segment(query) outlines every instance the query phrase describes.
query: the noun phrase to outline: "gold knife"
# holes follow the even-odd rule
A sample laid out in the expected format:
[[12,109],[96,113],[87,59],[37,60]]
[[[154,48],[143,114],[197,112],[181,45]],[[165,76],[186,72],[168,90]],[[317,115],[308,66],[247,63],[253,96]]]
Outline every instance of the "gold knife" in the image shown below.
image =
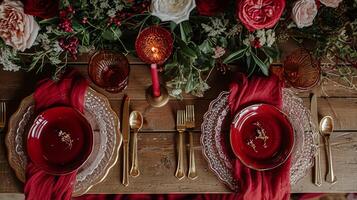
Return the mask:
[[123,170],[122,183],[124,186],[128,186],[129,185],[129,181],[128,177],[129,173],[129,140],[130,135],[129,118],[129,112],[130,98],[127,96],[124,97],[124,102],[122,120],[122,125],[123,145]]
[[[316,146],[317,150],[315,157],[314,156],[315,161],[314,180],[314,184],[319,187],[322,183],[321,169],[320,162],[321,157],[320,152],[320,135],[319,131],[316,133],[314,133],[313,139]],[[319,125],[318,120],[317,101],[317,97],[316,92],[313,92],[312,94],[310,104],[311,102],[311,116],[312,120],[316,127],[317,130]]]

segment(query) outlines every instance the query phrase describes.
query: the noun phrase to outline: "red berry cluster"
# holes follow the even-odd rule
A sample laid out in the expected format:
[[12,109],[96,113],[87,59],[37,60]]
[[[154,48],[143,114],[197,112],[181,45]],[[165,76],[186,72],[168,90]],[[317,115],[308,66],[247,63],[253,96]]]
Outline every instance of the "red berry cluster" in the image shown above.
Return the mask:
[[78,51],[77,50],[79,43],[79,42],[78,38],[73,36],[74,37],[66,38],[61,38],[58,40],[59,44],[60,47],[65,51],[69,52],[71,55],[75,60],[77,59],[77,55]]
[[132,13],[142,13],[148,10],[148,8],[150,5],[150,1],[146,0],[138,2],[137,2],[131,7]]
[[223,75],[227,73],[227,71],[230,71],[231,70],[229,66],[229,65],[223,63],[221,59],[219,58],[216,63],[216,67],[219,72],[221,72],[222,75],[223,73]]
[[71,17],[75,12],[75,11],[72,6],[69,6],[64,9],[60,10],[60,19],[59,28],[66,32],[73,32],[72,22]]
[[72,22],[71,19],[65,18],[60,20],[60,24],[57,26],[61,29],[66,32],[73,32]]
[[65,18],[69,17],[74,14],[75,14],[75,11],[71,5],[69,5],[69,6],[61,10],[60,11],[60,18]]
[[251,45],[255,48],[261,48],[262,46],[259,40],[259,38],[255,38],[252,42],[251,40]]

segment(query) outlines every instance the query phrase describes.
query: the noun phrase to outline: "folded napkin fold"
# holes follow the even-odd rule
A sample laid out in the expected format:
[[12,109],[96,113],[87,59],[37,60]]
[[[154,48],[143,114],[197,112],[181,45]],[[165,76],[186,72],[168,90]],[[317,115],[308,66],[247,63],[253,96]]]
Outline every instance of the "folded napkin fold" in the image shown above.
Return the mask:
[[[82,112],[83,112],[85,92],[88,86],[88,82],[76,71],[68,71],[57,83],[50,79],[47,79],[40,81],[34,94],[35,106],[36,113],[46,110],[48,108],[56,106],[70,106]],[[27,200],[67,200],[71,199],[74,184],[77,172],[76,171],[66,175],[56,176],[48,174],[37,167],[29,160],[26,170],[26,181],[24,191]]]
[[[240,186],[239,199],[250,200],[282,200],[290,198],[290,158],[282,165],[272,170],[264,171],[259,171],[253,170],[247,167],[237,158],[234,163],[234,175],[236,179],[240,181],[239,186]],[[258,77],[256,76],[249,79],[242,73],[238,73],[233,76],[233,81],[230,86],[229,105],[232,117],[233,118],[236,113],[247,106],[257,103],[264,103],[276,106],[281,109],[282,107],[282,92],[283,82],[276,76],[272,75],[269,77]]]

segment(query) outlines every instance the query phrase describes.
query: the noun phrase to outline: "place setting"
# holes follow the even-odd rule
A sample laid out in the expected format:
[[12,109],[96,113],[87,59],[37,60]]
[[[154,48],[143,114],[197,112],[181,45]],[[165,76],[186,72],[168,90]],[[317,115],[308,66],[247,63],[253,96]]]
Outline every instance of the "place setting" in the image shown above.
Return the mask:
[[4,144],[0,151],[1,174],[0,193],[22,192],[26,200],[152,199],[235,200],[265,199],[270,200],[304,199],[303,193],[353,192],[357,190],[353,178],[356,174],[354,159],[356,125],[352,122],[357,112],[355,108],[357,63],[357,20],[355,16],[357,3],[345,0],[296,0],[292,1],[212,0],[135,0],[129,1],[87,0],[2,0],[0,4],[0,131]]
[[[8,149],[8,159],[11,167],[13,168],[18,179],[24,182],[26,169],[30,158],[33,163],[49,174],[60,175],[64,175],[76,171],[75,184],[73,194],[78,195],[85,193],[93,186],[104,180],[110,170],[117,161],[118,151],[122,142],[122,137],[119,126],[119,119],[117,115],[111,107],[109,101],[105,96],[86,86],[86,89],[81,89],[83,102],[80,102],[82,112],[68,106],[69,102],[53,102],[62,106],[49,107],[38,113],[38,106],[36,98],[42,98],[37,95],[47,95],[47,89],[41,93],[35,93],[23,99],[18,109],[9,120],[9,127],[6,136],[6,145]],[[73,77],[66,79],[71,81]],[[53,94],[56,89],[52,88]]]

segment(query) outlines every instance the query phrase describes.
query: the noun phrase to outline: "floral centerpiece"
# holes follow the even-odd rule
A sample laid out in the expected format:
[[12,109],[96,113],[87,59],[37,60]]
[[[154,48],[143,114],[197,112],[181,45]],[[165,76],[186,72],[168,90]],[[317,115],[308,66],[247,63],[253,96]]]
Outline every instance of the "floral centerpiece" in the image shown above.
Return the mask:
[[[167,84],[171,89],[171,96],[180,97],[183,92],[203,97],[204,92],[210,88],[207,81],[214,70],[218,70],[224,73],[228,70],[236,70],[228,64],[239,62],[244,63],[239,70],[244,71],[250,75],[258,73],[268,76],[270,72],[269,68],[273,61],[280,58],[279,45],[290,39],[302,44],[306,41],[314,47],[310,50],[316,58],[326,58],[334,63],[334,69],[341,75],[346,69],[338,67],[342,63],[350,69],[357,66],[357,40],[356,36],[357,24],[357,0],[296,0],[292,1],[280,0],[264,0],[260,1],[246,0],[179,0],[175,1],[157,0],[58,0],[51,1],[41,0],[4,0],[0,5],[0,38],[0,60],[4,70],[17,71],[21,69],[42,71],[47,64],[51,65],[56,77],[66,66],[68,59],[77,59],[78,54],[86,53],[97,49],[112,49],[135,55],[134,43],[137,36],[146,26],[158,25],[172,32],[174,36],[174,53],[162,68],[168,80]],[[355,70],[350,70],[352,76]]]

